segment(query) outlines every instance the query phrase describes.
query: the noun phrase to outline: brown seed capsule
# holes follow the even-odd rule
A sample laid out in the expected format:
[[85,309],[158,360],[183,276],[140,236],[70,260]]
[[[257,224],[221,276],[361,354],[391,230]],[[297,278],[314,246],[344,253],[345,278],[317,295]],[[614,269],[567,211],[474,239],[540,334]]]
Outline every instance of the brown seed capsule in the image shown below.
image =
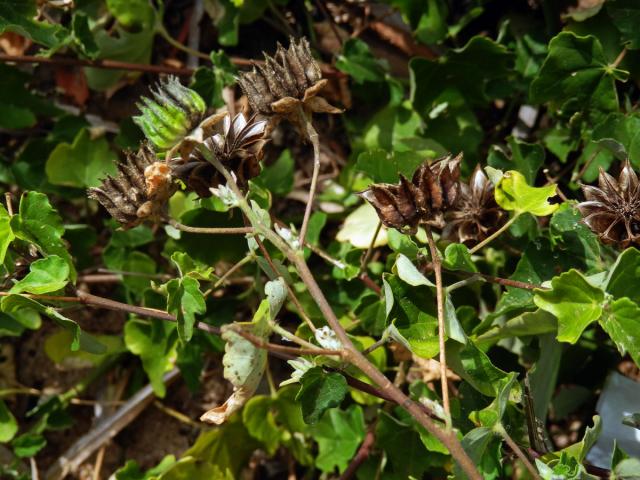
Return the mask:
[[583,217],[583,221],[593,232],[597,234],[603,243],[612,244],[617,244],[623,248],[626,248],[633,243],[640,244],[640,187],[637,174],[630,165],[629,161],[625,161],[617,180],[601,168],[598,181],[600,187],[581,185],[586,200],[578,204],[577,207]]
[[[260,173],[260,167],[259,162],[265,141],[264,134],[267,122],[263,120],[257,120],[255,116],[248,119],[241,112],[233,118],[227,113],[222,122],[222,130],[205,140],[204,144],[216,158],[230,170],[235,173],[240,185],[245,186],[249,180]],[[224,183],[224,179],[212,164],[208,162],[200,152],[194,151],[186,162],[179,163],[173,166],[173,174],[187,185],[188,189],[195,191],[200,197],[205,198],[212,196],[210,189]]]
[[117,165],[119,173],[115,178],[109,175],[103,180],[101,186],[88,189],[88,196],[96,200],[105,207],[112,217],[118,221],[126,229],[136,226],[146,220],[158,221],[165,216],[167,202],[176,189],[169,167],[162,162],[157,161],[154,153],[147,145],[143,145],[136,154],[129,153],[125,162]]
[[265,61],[263,65],[254,65],[252,71],[243,73],[238,80],[239,84],[247,98],[253,110],[267,116],[276,115],[286,117],[296,123],[301,108],[307,114],[312,112],[341,113],[341,110],[332,106],[323,98],[318,95],[327,82],[322,76],[320,66],[312,56],[307,39],[302,38],[297,42],[291,37],[289,47],[286,51],[279,43],[274,57],[264,54]]
[[494,187],[483,171],[479,164],[471,176],[468,183],[461,182],[459,188],[459,194],[454,206],[445,215],[446,226],[443,231],[443,237],[449,240],[467,244],[478,243],[503,225],[507,218],[506,212],[497,205],[494,195]]
[[375,208],[382,223],[386,226],[414,234],[419,224],[424,223],[440,228],[444,227],[444,212],[455,204],[458,195],[461,154],[454,158],[450,156],[443,157],[430,165],[426,162],[419,166],[410,181],[401,174],[399,184],[372,184],[367,190],[358,193]]

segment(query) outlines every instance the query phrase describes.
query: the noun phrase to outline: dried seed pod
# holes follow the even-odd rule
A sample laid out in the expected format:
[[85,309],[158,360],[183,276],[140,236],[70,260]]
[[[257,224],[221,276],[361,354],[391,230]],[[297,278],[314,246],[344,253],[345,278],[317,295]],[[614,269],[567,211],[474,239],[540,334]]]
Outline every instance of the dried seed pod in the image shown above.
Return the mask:
[[156,161],[155,154],[147,145],[143,145],[136,154],[128,153],[126,161],[117,165],[119,173],[116,177],[107,176],[99,187],[89,188],[88,196],[96,200],[105,207],[112,217],[118,221],[126,229],[136,226],[146,220],[157,221],[164,217],[168,200],[176,189],[169,166],[164,163]]
[[633,243],[640,244],[640,188],[637,174],[630,165],[629,161],[625,161],[617,180],[601,168],[598,181],[600,187],[581,185],[586,200],[578,204],[577,207],[583,217],[583,221],[593,232],[597,234],[603,243],[614,244],[626,248]]
[[[257,120],[255,116],[248,119],[241,112],[232,119],[230,114],[226,113],[223,118],[221,131],[205,140],[204,144],[228,169],[236,174],[239,184],[245,186],[248,180],[261,172],[259,163],[264,143],[264,134],[267,122],[266,120]],[[210,162],[206,160],[200,152],[193,151],[187,161],[176,164],[173,168],[174,175],[185,183],[189,189],[194,191],[201,197],[206,198],[212,195],[210,189],[224,183],[224,179]]]
[[315,112],[338,113],[342,111],[332,106],[323,98],[318,95],[327,82],[322,76],[320,66],[312,56],[307,39],[302,38],[297,42],[291,37],[289,47],[286,51],[279,43],[274,57],[263,53],[265,60],[263,65],[254,65],[252,71],[241,74],[238,81],[253,110],[267,116],[277,115],[289,118],[295,123],[299,121],[300,109],[307,113]]
[[450,156],[443,157],[430,165],[426,162],[419,166],[410,181],[401,174],[399,184],[374,184],[359,194],[375,208],[382,223],[386,226],[414,234],[419,224],[424,223],[440,228],[444,227],[444,212],[455,204],[458,196],[461,154],[454,158]]
[[444,238],[466,244],[475,243],[481,241],[504,224],[507,218],[506,212],[497,205],[494,195],[494,187],[485,174],[479,164],[471,176],[468,183],[460,182],[458,197],[454,206],[445,213],[446,226],[443,231]]

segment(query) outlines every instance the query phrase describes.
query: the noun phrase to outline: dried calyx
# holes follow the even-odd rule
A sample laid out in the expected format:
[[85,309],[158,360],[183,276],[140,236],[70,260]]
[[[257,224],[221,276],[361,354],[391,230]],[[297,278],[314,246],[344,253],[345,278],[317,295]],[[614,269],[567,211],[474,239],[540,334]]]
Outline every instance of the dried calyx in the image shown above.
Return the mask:
[[583,221],[593,232],[597,234],[603,243],[616,244],[625,248],[633,243],[640,244],[640,190],[638,176],[627,160],[623,165],[617,180],[601,168],[598,180],[599,187],[585,185],[581,185],[586,200],[576,205],[583,217]]
[[103,180],[100,186],[88,189],[88,196],[96,200],[105,207],[112,217],[120,223],[125,228],[131,228],[147,220],[157,221],[163,219],[166,215],[167,200],[175,193],[177,187],[173,181],[170,169],[164,162],[157,161],[154,153],[147,145],[143,145],[136,154],[129,153],[125,162],[118,164],[118,173],[116,177],[108,176]]
[[506,212],[497,205],[494,194],[494,187],[478,164],[468,182],[460,182],[458,197],[453,208],[445,213],[446,226],[443,231],[443,238],[466,244],[472,244],[483,240],[506,222],[507,216]]
[[[234,172],[239,185],[243,187],[247,185],[248,180],[260,173],[259,161],[262,154],[266,124],[266,120],[258,120],[255,116],[248,119],[241,112],[232,119],[230,114],[226,113],[221,124],[220,131],[204,141],[204,147],[232,172]],[[224,178],[204,156],[200,151],[194,150],[186,161],[176,161],[173,166],[173,174],[185,183],[188,189],[196,192],[203,199],[212,195],[211,189],[225,183]]]
[[419,224],[426,224],[439,228],[444,227],[444,213],[455,205],[459,192],[460,163],[462,159],[461,154],[454,158],[447,156],[439,159],[430,165],[426,162],[419,166],[410,181],[401,174],[399,184],[372,184],[367,190],[358,193],[375,208],[381,221],[385,226],[403,231],[412,234],[416,232]]
[[299,117],[301,112],[308,114],[314,112],[341,113],[341,110],[332,106],[323,98],[318,95],[328,81],[323,79],[320,67],[311,54],[308,41],[304,37],[296,41],[291,37],[289,48],[285,50],[279,43],[275,55],[271,56],[264,54],[264,64],[260,65],[254,64],[253,71],[242,73],[238,81],[253,110],[267,116],[273,115],[287,117],[295,123],[300,123]]

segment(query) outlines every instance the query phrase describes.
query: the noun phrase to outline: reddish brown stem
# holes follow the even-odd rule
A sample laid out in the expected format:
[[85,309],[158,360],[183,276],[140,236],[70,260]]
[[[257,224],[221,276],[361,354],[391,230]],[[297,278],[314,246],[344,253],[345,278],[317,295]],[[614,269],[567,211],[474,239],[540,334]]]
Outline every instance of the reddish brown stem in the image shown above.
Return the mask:
[[375,443],[375,436],[373,428],[369,428],[362,443],[346,469],[340,477],[340,480],[349,480],[355,475],[358,469],[362,464],[368,458]]

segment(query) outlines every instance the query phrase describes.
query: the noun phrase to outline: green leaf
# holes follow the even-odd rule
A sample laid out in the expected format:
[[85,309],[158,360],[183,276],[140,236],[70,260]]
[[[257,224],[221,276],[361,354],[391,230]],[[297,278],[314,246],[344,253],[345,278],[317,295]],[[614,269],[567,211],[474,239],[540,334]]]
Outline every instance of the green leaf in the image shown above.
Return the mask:
[[620,254],[611,268],[605,285],[605,291],[617,298],[627,297],[636,304],[640,303],[640,292],[637,287],[636,283],[640,275],[640,251],[632,246]]
[[364,413],[359,405],[351,405],[347,410],[331,409],[324,415],[322,419],[312,430],[312,436],[318,442],[319,450],[315,465],[324,472],[333,472],[336,465],[340,473],[344,471],[364,438],[365,432]]
[[502,378],[497,386],[497,394],[491,404],[482,410],[472,414],[470,418],[477,424],[484,427],[493,428],[501,422],[506,410],[507,404],[510,401],[519,402],[521,394],[520,387],[517,381],[517,374],[511,371],[506,377]]
[[[502,478],[501,456],[501,444],[500,440],[490,427],[478,427],[468,432],[463,438],[461,442],[462,446],[473,462],[479,469],[483,479],[490,480]],[[467,478],[461,468],[456,463],[455,478]]]
[[636,458],[627,458],[629,459],[624,459],[617,464],[610,477],[611,480],[635,480],[640,478],[640,459]]
[[176,251],[171,255],[171,259],[177,267],[181,277],[188,276],[197,280],[210,281],[214,279],[213,267],[208,266],[202,262],[197,261],[193,259],[185,252]]
[[267,189],[272,193],[276,195],[285,196],[292,190],[294,182],[294,161],[292,156],[290,150],[286,149],[279,156],[275,163],[263,169],[259,176],[251,181],[257,181],[262,187]]
[[76,136],[72,144],[64,143],[59,143],[49,156],[45,167],[48,180],[55,185],[81,188],[98,186],[103,178],[109,174],[117,173],[116,164],[117,157],[109,147],[107,140],[103,137],[92,141],[88,129],[82,129]]
[[549,215],[559,208],[557,204],[549,204],[548,199],[556,194],[556,186],[554,184],[542,187],[533,187],[528,185],[524,176],[517,171],[512,170],[504,173],[503,177],[495,189],[495,200],[504,210],[513,211],[518,215],[525,213],[530,213],[537,216],[544,216]]
[[[31,93],[27,86],[31,78],[28,74],[8,65],[0,64],[0,101],[3,106],[3,113],[0,117],[0,127],[11,129],[18,129],[30,127],[36,124],[38,116],[55,116],[61,111],[39,95]],[[0,12],[0,31],[2,22],[2,16]]]
[[510,135],[507,140],[511,153],[510,158],[500,147],[493,145],[490,151],[487,162],[490,166],[504,170],[515,169],[523,174],[527,183],[534,184],[536,177],[538,171],[544,162],[545,156],[544,148],[539,144],[528,143],[520,140]]
[[431,108],[433,103],[445,90],[455,88],[464,96],[471,105],[484,105],[491,99],[490,87],[494,87],[499,81],[505,79],[509,74],[509,64],[512,59],[511,53],[503,46],[484,36],[474,36],[464,47],[450,51],[447,55],[433,61],[421,58],[413,58],[409,64],[410,72],[411,100],[417,112],[424,114]]
[[534,312],[526,312],[505,322],[503,326],[496,326],[480,335],[475,339],[476,343],[491,342],[495,342],[504,338],[521,337],[525,336],[538,335],[557,331],[557,320],[555,316],[543,310],[538,309]]
[[585,328],[594,321],[600,318],[603,312],[604,292],[599,288],[592,286],[578,270],[572,269],[552,279],[550,290],[535,290],[534,302],[538,307],[555,315],[558,320],[558,340],[565,342],[574,343],[578,340]]
[[10,289],[10,293],[17,293],[26,292],[34,294],[42,294],[56,291],[62,289],[68,282],[69,273],[70,273],[68,264],[62,259],[54,254],[45,258],[37,260],[30,265],[30,272]]
[[0,398],[0,443],[5,443],[10,441],[14,437],[18,430],[17,422],[11,411],[9,410],[4,401]]
[[390,153],[382,149],[374,149],[360,153],[357,160],[356,168],[364,172],[373,179],[374,182],[397,183],[399,178],[399,174],[403,174],[407,177],[411,177],[416,168],[423,163],[424,159],[418,156],[412,157],[408,157],[392,152]]
[[640,48],[640,33],[637,28],[640,21],[640,5],[633,0],[609,0],[605,5],[608,14],[611,18],[616,28],[620,31],[622,39],[625,43],[626,48],[631,49],[636,49]]
[[168,295],[167,300],[167,311],[175,315],[177,319],[177,328],[180,339],[186,342],[190,341],[193,334],[194,325],[196,324],[195,314],[202,314],[206,312],[206,307],[204,297],[199,288],[199,283],[197,279],[188,276],[169,281],[166,285]]
[[424,358],[431,358],[439,352],[439,344],[437,330],[438,324],[435,309],[435,297],[431,289],[421,289],[413,287],[394,275],[385,274],[384,279],[389,288],[390,293],[392,293],[393,303],[387,301],[388,318],[393,319],[393,323],[390,329],[391,336],[415,354]]
[[104,348],[101,354],[90,353],[83,351],[72,351],[70,347],[73,340],[73,333],[65,328],[57,331],[46,337],[43,349],[46,354],[51,360],[62,368],[89,368],[98,366],[109,355],[124,352],[124,346],[120,335],[96,335],[95,338]]
[[561,32],[550,41],[548,55],[530,88],[530,101],[534,103],[552,102],[554,108],[572,110],[596,109],[602,111],[615,111],[618,107],[618,101],[614,79],[626,80],[627,72],[610,66],[604,54],[600,41],[592,35],[581,37],[571,32]]
[[625,114],[617,112],[613,112],[608,115],[599,123],[594,128],[591,135],[592,140],[600,146],[604,147],[610,151],[620,160],[624,160],[629,159],[636,168],[640,165],[640,116],[636,113]]
[[274,415],[272,410],[274,402],[272,398],[262,395],[258,395],[250,399],[245,405],[242,412],[243,421],[249,433],[255,438],[263,443],[268,454],[273,455],[280,444],[280,431],[275,421]]
[[[342,226],[335,237],[338,242],[349,242],[353,247],[365,249],[370,246],[380,221],[375,210],[367,201],[352,212],[346,217]],[[375,247],[382,246],[387,244],[387,234],[386,229],[381,228],[376,238]]]
[[351,38],[344,43],[342,52],[338,57],[336,61],[336,68],[349,75],[353,78],[356,83],[384,81],[386,72],[388,66],[386,62],[380,58],[376,58],[370,51],[367,43],[357,38]]
[[154,16],[154,12],[150,3],[145,0],[106,0],[106,4],[109,11],[124,28],[137,30],[145,28],[149,29],[153,26]]
[[62,238],[64,231],[62,220],[58,214],[52,207],[46,195],[32,191],[24,194],[21,198],[19,208],[19,213],[11,218],[11,227],[16,237],[26,241],[31,242],[38,246],[39,250],[46,255],[57,255],[66,261],[69,266],[71,281],[75,282],[76,274],[72,259]]
[[554,250],[560,251],[563,258],[572,260],[575,265],[585,270],[601,270],[603,266],[600,254],[600,243],[597,237],[582,221],[582,216],[573,204],[565,202],[554,212],[549,224],[549,233],[554,245]]
[[435,287],[435,285],[425,277],[405,255],[399,254],[396,260],[395,267],[398,277],[406,283],[412,286],[420,286]]
[[[97,58],[115,60],[125,62],[146,64],[150,63],[155,28],[143,28],[138,32],[128,31],[118,24],[113,28],[94,31],[94,38],[99,50]],[[104,91],[114,86],[123,76],[132,74],[125,71],[117,70],[108,70],[86,67],[85,72],[89,87],[93,90]]]
[[600,324],[615,343],[619,351],[623,356],[628,352],[631,357],[638,366],[640,366],[640,307],[628,298],[624,297],[618,299],[611,303],[600,320]]
[[34,433],[25,433],[14,439],[11,444],[15,455],[20,458],[25,458],[32,457],[38,453],[46,444],[46,440],[42,435]]
[[155,393],[159,397],[164,397],[166,389],[163,379],[164,374],[172,368],[176,357],[177,336],[175,332],[176,328],[172,323],[156,319],[148,321],[143,321],[134,319],[127,322],[124,329],[124,339],[127,349],[139,357]]
[[339,406],[348,390],[348,386],[345,377],[338,372],[325,373],[321,367],[314,367],[307,371],[300,380],[301,386],[295,400],[300,402],[304,421],[308,424],[314,424],[318,422],[326,410]]
[[563,452],[576,459],[580,464],[584,461],[589,451],[595,444],[602,430],[602,423],[601,418],[597,415],[593,415],[593,426],[586,428],[584,435],[581,441],[574,444],[564,449]]
[[30,39],[34,42],[53,49],[59,48],[64,43],[68,33],[62,26],[45,22],[36,21],[37,13],[37,4],[36,0],[0,0],[0,35],[6,31],[16,33]]
[[99,50],[92,33],[89,24],[88,16],[79,11],[74,13],[71,24],[72,24],[72,33],[74,42],[82,53],[86,56],[92,59],[96,57]]
[[91,335],[81,330],[77,323],[58,312],[55,308],[46,306],[34,300],[18,294],[15,294],[4,297],[0,303],[0,307],[3,312],[11,314],[20,315],[24,309],[31,309],[47,316],[62,328],[69,330],[72,334],[71,350],[75,351],[79,349],[90,353],[101,354],[105,352],[105,347]]
[[398,479],[421,478],[431,464],[430,458],[438,454],[428,452],[419,434],[412,424],[401,421],[381,410],[376,428],[376,446],[386,453],[391,465],[385,468],[385,472],[390,471],[390,477]]
[[10,225],[11,219],[4,205],[0,204],[0,265],[4,262],[5,256],[9,247],[9,246],[15,237]]
[[477,272],[477,268],[472,260],[468,249],[465,245],[456,243],[448,244],[444,253],[443,263],[445,267],[450,270],[459,270],[469,272]]
[[495,366],[487,355],[475,345],[473,341],[468,341],[465,345],[450,342],[447,345],[447,359],[450,367],[459,375],[476,389],[484,395],[494,397],[498,395],[500,386],[508,374]]
[[117,470],[114,474],[116,480],[154,480],[169,468],[175,464],[176,460],[174,455],[166,455],[156,466],[144,472],[135,460],[128,460],[125,465]]

